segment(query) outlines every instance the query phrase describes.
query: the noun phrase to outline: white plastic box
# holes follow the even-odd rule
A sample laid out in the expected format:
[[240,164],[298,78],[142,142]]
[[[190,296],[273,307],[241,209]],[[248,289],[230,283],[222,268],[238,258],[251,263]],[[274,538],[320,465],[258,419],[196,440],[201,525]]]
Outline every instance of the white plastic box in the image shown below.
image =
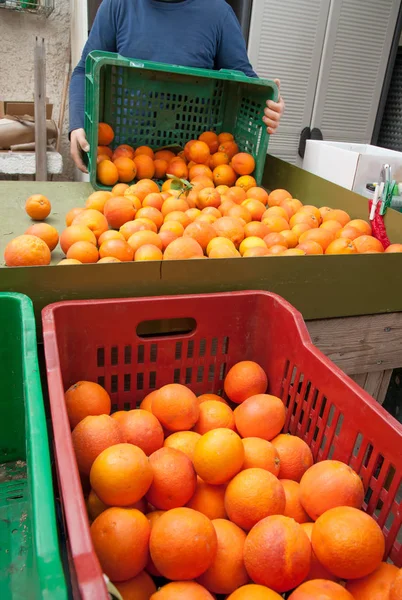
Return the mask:
[[366,196],[366,184],[378,181],[382,165],[386,163],[392,167],[392,178],[399,182],[402,182],[402,153],[370,145],[325,141],[318,141],[308,140],[303,163],[303,169],[343,187]]

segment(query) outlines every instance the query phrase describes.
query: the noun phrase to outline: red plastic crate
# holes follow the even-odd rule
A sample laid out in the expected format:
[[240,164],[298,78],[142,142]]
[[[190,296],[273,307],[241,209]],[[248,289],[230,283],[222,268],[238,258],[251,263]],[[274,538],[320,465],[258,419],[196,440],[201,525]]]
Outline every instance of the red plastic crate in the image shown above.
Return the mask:
[[[311,447],[315,460],[333,458],[347,463],[361,475],[366,491],[365,510],[376,518],[386,537],[386,556],[398,566],[402,567],[402,453],[402,427],[366,393],[312,345],[302,317],[292,306],[278,296],[262,291],[237,293],[56,303],[43,310],[44,339],[57,466],[70,550],[75,568],[76,584],[84,600],[108,600],[100,567],[93,550],[79,476],[74,456],[68,419],[64,402],[64,390],[80,379],[97,381],[111,393],[113,410],[133,409],[150,391],[167,383],[178,382],[189,386],[197,394],[222,391],[225,374],[234,363],[244,359],[256,360],[268,374],[270,393],[280,396],[288,408],[285,430],[303,438]],[[150,323],[145,335],[137,331],[139,324],[161,320],[157,335],[150,335],[156,324]]]

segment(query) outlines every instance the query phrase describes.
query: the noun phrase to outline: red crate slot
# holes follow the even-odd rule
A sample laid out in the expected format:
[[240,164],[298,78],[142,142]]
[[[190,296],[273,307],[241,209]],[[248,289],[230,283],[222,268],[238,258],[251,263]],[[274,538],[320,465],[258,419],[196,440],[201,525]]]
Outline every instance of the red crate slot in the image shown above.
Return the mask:
[[338,459],[348,464],[361,475],[366,489],[365,509],[377,520],[386,537],[386,557],[402,568],[402,457],[401,452],[402,426],[312,344],[302,317],[291,305],[277,295],[261,291],[144,298],[62,302],[49,306],[42,312],[46,360],[57,467],[70,548],[78,588],[84,600],[108,600],[100,566],[92,546],[82,489],[73,450],[69,424],[64,401],[64,391],[81,378],[98,382],[111,394],[113,411],[133,409],[152,390],[174,381],[187,385],[196,393],[222,393],[225,374],[232,365],[241,360],[254,360],[262,366],[268,375],[270,393],[281,397],[288,409],[285,430],[304,439],[311,447],[315,460]]

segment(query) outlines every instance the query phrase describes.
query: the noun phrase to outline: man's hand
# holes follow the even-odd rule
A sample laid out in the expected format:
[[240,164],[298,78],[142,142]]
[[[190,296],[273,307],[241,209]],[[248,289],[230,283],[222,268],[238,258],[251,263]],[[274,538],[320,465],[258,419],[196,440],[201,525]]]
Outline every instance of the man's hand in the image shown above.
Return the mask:
[[[268,135],[269,134],[277,133],[276,132],[279,126],[280,120],[285,108],[285,103],[282,97],[283,96],[279,96],[278,103],[270,100],[266,102],[267,106],[264,111],[264,115],[263,120],[267,128]],[[275,79],[274,81],[280,90],[280,79]]]
[[82,151],[89,152],[90,148],[89,144],[86,138],[85,130],[81,128],[72,131],[70,137],[70,151],[74,162],[78,169],[84,173],[89,173],[82,159]]

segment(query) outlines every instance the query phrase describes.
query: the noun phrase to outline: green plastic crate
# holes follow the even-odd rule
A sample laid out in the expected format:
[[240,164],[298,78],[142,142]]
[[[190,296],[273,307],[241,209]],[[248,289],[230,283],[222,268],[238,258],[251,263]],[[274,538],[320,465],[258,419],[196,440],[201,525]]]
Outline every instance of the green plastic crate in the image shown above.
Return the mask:
[[5,600],[67,600],[67,590],[59,551],[46,423],[38,366],[34,315],[31,300],[22,294],[0,293],[0,300],[0,539],[0,599]]
[[255,177],[259,185],[262,178],[268,146],[269,136],[262,120],[266,100],[278,100],[278,89],[274,81],[247,77],[238,72],[224,70],[216,71],[183,67],[124,58],[117,54],[94,51],[87,56],[86,67],[85,128],[91,148],[88,159],[91,184],[95,189],[110,190],[96,181],[96,161],[98,141],[98,122],[106,122],[112,126],[115,132],[114,147],[121,144],[129,144],[135,147],[146,144],[154,149],[172,145],[184,146],[190,139],[197,138],[203,131],[232,132],[241,150],[252,154],[256,161]]

